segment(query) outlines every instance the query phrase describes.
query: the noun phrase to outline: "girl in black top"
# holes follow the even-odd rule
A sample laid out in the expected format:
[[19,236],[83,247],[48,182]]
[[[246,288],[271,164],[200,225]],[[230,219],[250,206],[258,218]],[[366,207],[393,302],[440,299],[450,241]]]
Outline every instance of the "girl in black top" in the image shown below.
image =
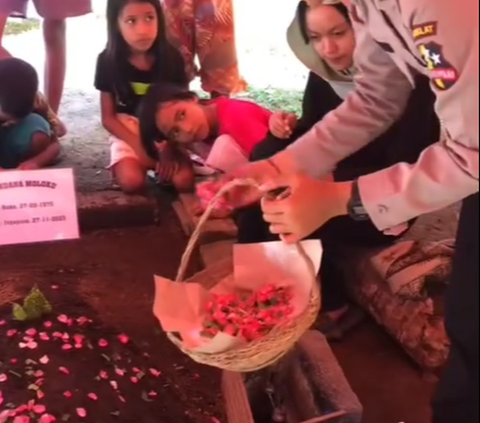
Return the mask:
[[[163,13],[160,0],[109,0],[107,6],[107,21],[108,39],[106,48],[98,55],[95,79],[95,88],[101,92],[101,113],[103,126],[111,135],[111,161],[110,166],[120,187],[126,192],[130,193],[138,191],[144,187],[147,170],[156,168],[156,164],[146,154],[141,145],[136,116],[137,108],[142,97],[148,90],[150,85],[156,82],[167,82],[187,87],[189,82],[185,70],[185,65],[181,55],[167,40]],[[177,168],[175,174],[177,179],[191,179],[191,171],[187,168],[183,171]]]

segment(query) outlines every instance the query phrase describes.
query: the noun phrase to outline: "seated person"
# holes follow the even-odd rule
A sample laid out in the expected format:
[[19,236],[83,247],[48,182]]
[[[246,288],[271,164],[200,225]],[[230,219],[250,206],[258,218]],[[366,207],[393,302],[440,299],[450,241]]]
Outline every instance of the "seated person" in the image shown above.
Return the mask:
[[[224,97],[219,97],[209,100],[202,100],[194,93],[175,85],[159,84],[152,87],[142,103],[140,117],[142,140],[145,150],[152,159],[158,159],[161,145],[158,141],[166,140],[169,149],[181,152],[186,156],[190,153],[195,153],[205,159],[205,164],[215,170],[222,172],[230,172],[247,163],[254,147],[267,136],[269,120],[271,116],[271,112],[252,102]],[[284,140],[277,140],[281,145],[285,145]]]
[[[326,114],[340,105],[349,92],[354,89],[353,77],[355,70],[353,59],[355,39],[347,8],[342,3],[329,0],[328,5],[321,2],[300,3],[294,20],[288,31],[288,41],[296,56],[311,69],[303,99],[303,112],[301,118],[281,112],[273,114],[270,120],[271,134],[252,151],[251,161],[266,159],[272,156],[306,132]],[[436,142],[439,138],[440,125],[434,110],[435,97],[426,78],[419,76],[403,116],[385,133],[368,145],[339,163],[333,174],[334,181],[348,181],[363,175],[383,169],[399,162],[414,163],[424,148]],[[342,267],[343,254],[348,246],[369,247],[380,247],[392,244],[398,237],[380,233],[370,221],[358,222],[346,217],[340,217],[326,224],[310,237],[321,239],[325,251],[319,277],[322,285],[323,303],[322,308],[323,312],[319,320],[319,328],[331,339],[338,338],[358,322],[362,314],[348,305],[344,291],[345,277]],[[254,243],[277,239],[268,230],[259,205],[254,205],[237,211],[236,219],[239,230],[239,243]],[[278,139],[283,139],[285,143],[279,143]]]
[[[185,63],[180,53],[168,42],[161,3],[157,0],[107,0],[107,46],[98,56],[95,77],[95,87],[100,93],[101,117],[104,128],[109,132],[111,145],[111,159],[109,167],[112,171],[117,183],[125,193],[141,193],[146,186],[147,172],[156,169],[158,163],[146,155],[140,141],[137,114],[138,106],[142,98],[148,91],[150,85],[159,82],[177,83],[182,86],[188,86],[189,80],[185,70]],[[175,175],[177,187],[192,186],[193,170],[183,167]]]
[[38,169],[53,164],[60,154],[60,146],[52,127],[48,122],[47,109],[41,105],[36,104],[39,81],[35,69],[29,64],[20,59],[12,58],[7,58],[0,61],[0,170],[22,169],[27,170]]

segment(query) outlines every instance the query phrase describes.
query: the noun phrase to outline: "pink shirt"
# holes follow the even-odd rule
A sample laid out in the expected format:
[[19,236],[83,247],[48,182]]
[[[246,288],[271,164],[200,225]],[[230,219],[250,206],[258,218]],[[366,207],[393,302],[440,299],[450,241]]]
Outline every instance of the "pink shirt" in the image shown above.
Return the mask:
[[265,139],[269,130],[269,119],[272,113],[266,109],[253,102],[222,97],[213,101],[217,106],[217,113],[219,124],[219,131],[218,135],[228,135],[232,137],[248,157],[253,149],[257,144]]

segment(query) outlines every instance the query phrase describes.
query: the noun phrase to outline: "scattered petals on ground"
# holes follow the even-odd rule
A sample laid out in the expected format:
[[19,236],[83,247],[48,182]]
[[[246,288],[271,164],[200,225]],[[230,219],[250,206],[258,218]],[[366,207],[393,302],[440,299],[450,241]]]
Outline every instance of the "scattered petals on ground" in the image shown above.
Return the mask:
[[122,416],[143,415],[144,419],[138,422],[179,423],[196,423],[185,410],[160,422],[157,418],[172,397],[168,392],[170,384],[163,380],[161,371],[151,365],[148,353],[139,350],[125,334],[105,336],[93,320],[83,316],[75,317],[62,314],[47,321],[31,324],[27,327],[20,323],[4,319],[0,320],[2,328],[8,336],[0,339],[0,423],[37,423],[76,422],[101,421],[105,423],[122,421]]

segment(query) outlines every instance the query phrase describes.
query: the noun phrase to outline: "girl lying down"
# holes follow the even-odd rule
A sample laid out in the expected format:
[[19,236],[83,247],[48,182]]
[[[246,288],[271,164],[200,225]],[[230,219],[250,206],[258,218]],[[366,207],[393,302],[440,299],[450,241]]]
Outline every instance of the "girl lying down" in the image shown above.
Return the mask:
[[151,87],[142,102],[139,113],[140,129],[143,146],[146,152],[152,159],[161,162],[157,168],[160,178],[175,185],[175,173],[178,165],[186,160],[191,160],[192,154],[200,156],[208,167],[219,172],[230,172],[247,163],[254,147],[266,138],[269,130],[269,122],[271,112],[253,102],[223,97],[210,100],[202,100],[194,93],[177,86],[168,84],[158,84]]

